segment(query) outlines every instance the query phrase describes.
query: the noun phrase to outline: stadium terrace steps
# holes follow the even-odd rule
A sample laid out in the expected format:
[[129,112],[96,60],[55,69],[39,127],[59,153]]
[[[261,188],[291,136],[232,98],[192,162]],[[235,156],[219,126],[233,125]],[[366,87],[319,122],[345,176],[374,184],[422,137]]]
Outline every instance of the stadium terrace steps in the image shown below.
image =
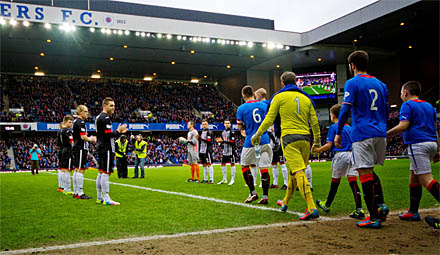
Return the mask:
[[8,151],[7,149],[8,156],[11,160],[10,165],[10,169],[16,169],[16,164],[15,159],[13,146],[9,146]]

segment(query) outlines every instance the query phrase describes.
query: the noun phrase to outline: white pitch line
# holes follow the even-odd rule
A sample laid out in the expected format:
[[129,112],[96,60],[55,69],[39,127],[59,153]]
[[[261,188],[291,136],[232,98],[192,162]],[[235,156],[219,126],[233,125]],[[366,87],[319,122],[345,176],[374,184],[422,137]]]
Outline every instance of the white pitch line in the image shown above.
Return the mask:
[[[332,218],[326,217],[319,220],[303,221],[299,221],[282,223],[278,223],[263,225],[257,225],[241,227],[230,228],[209,230],[193,232],[186,232],[174,234],[164,235],[142,236],[143,237],[129,238],[117,239],[105,241],[100,241],[81,243],[54,246],[35,248],[23,249],[19,250],[5,251],[0,252],[0,255],[32,253],[78,248],[107,245],[110,244],[119,244],[143,241],[177,238],[181,237],[201,235],[206,235],[238,231],[253,230],[270,228],[288,226],[292,226],[308,224],[312,224],[320,222],[327,222],[345,220],[351,218],[345,217],[336,217]],[[419,212],[424,212],[439,211],[440,208],[429,208],[425,209],[420,209]],[[393,212],[389,215],[396,215],[401,212]]]
[[310,88],[318,95],[319,95],[319,91],[318,93],[312,86]]
[[[170,191],[150,188],[146,187],[133,185],[114,182],[108,182],[111,184],[116,185],[133,188],[156,192],[168,194],[175,195],[204,200],[220,203],[227,204],[235,205],[254,209],[270,211],[273,211],[281,213],[280,209],[269,207],[257,206],[249,204],[243,203],[224,200],[214,198],[195,195],[179,192]],[[303,213],[296,212],[292,211],[286,211],[286,213],[297,215],[302,215]],[[84,180],[92,181],[95,182],[96,180],[91,179],[87,178],[84,178]],[[55,173],[48,173],[46,174],[51,174],[56,175]],[[323,219],[327,217],[319,217]]]

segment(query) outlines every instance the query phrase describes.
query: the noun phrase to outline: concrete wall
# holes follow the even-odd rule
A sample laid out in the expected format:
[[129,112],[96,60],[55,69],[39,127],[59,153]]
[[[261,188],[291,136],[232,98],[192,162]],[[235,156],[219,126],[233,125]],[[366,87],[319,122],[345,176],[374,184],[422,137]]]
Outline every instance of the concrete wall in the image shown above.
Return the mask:
[[247,84],[253,86],[255,90],[260,88],[264,88],[270,94],[271,89],[270,88],[270,72],[261,71],[249,70],[247,72]]
[[226,77],[220,80],[219,81],[218,89],[221,92],[227,97],[231,100],[237,105],[241,105],[241,89],[245,84],[246,86],[246,73],[239,73],[241,74],[237,74],[227,77]]

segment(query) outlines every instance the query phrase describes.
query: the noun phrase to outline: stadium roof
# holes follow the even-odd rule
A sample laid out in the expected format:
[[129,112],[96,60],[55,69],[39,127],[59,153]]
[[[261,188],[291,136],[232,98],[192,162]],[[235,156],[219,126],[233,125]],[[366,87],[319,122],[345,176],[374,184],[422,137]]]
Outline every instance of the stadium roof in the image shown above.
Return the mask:
[[[56,28],[46,29],[43,23],[31,23],[28,28],[20,24],[14,27],[8,24],[4,25],[1,30],[1,72],[34,73],[35,67],[49,74],[78,75],[88,76],[100,69],[102,76],[143,78],[145,75],[152,76],[155,72],[159,78],[170,79],[186,79],[197,78],[214,81],[249,69],[268,71],[279,69],[304,68],[316,68],[344,63],[348,53],[357,47],[369,47],[371,55],[376,59],[385,58],[397,55],[400,47],[408,47],[409,40],[423,42],[415,36],[432,26],[432,17],[438,17],[437,3],[413,1],[380,1],[305,33],[278,32],[267,28],[255,28],[255,26],[270,26],[270,21],[266,20],[233,16],[220,14],[201,16],[235,23],[230,25],[212,24],[207,21],[173,21],[169,19],[150,33],[130,31],[130,35],[124,35],[124,31],[111,30],[102,32],[98,28],[92,33],[86,26],[69,33]],[[239,39],[263,36],[269,37],[280,33],[282,38],[289,37],[291,42],[297,41],[298,45],[284,43],[279,50],[276,44],[270,45],[264,42],[269,39],[243,41]],[[118,11],[135,12],[138,8],[127,8],[138,5],[108,1],[91,1],[100,10],[115,8],[114,3],[124,7]],[[187,24],[179,34],[173,33],[170,40],[166,38],[169,31],[167,24],[176,24],[180,22]],[[207,42],[203,42],[206,38],[199,34],[204,31],[213,35]],[[79,9],[88,1],[74,1]],[[171,12],[166,8],[161,6],[163,15]],[[406,23],[406,31],[399,25],[404,19]],[[67,2],[54,0],[54,4],[62,4]],[[179,35],[187,37],[185,41],[178,39]],[[207,28],[225,28],[225,30],[211,30]],[[435,39],[435,33],[433,29],[430,35]],[[250,34],[242,34],[246,30]],[[37,2],[29,0],[24,2]],[[230,38],[235,34],[236,38]]]

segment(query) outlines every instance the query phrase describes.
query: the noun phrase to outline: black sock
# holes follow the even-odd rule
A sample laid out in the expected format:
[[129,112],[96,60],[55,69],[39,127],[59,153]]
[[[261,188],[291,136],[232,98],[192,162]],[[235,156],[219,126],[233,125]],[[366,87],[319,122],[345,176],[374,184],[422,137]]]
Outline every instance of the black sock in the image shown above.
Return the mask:
[[261,179],[263,191],[263,195],[268,196],[269,186],[270,181],[270,177],[267,169],[262,169],[261,172]]
[[364,175],[361,175],[360,178],[362,185],[364,200],[370,214],[370,220],[375,221],[378,217],[377,206],[375,202],[375,195],[376,191],[375,190],[373,178],[373,174],[368,174]]
[[384,204],[384,200],[382,188],[380,180],[378,176],[373,171],[373,175],[374,189],[375,197],[374,197],[376,205],[383,204]]
[[362,208],[362,201],[360,189],[357,182],[357,178],[355,177],[349,177],[348,179],[349,181],[349,185],[352,191],[354,198],[356,206],[356,209]]
[[439,200],[440,194],[440,188],[439,183],[435,180],[433,180],[428,184],[427,189],[434,197],[438,202],[440,202],[440,198]]
[[331,184],[328,196],[326,202],[326,207],[330,207],[333,201],[338,189],[340,183],[340,179],[332,178]]
[[418,212],[420,202],[422,195],[422,186],[419,184],[411,184],[409,185],[410,189],[410,206],[409,211],[416,213]]
[[244,179],[246,183],[249,188],[251,195],[254,190],[255,190],[253,181],[253,177],[251,172],[249,168],[250,167],[244,167],[242,170]]

